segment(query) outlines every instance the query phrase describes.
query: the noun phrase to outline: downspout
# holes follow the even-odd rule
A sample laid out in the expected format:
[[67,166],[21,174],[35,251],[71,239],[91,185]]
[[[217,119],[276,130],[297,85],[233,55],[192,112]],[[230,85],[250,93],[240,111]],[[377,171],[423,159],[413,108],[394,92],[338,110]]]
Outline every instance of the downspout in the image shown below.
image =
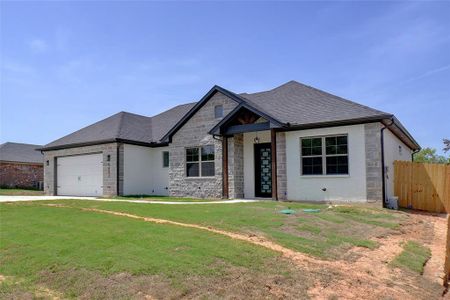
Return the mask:
[[418,149],[414,150],[411,154],[411,161],[414,162],[414,155],[420,151],[420,149]]
[[388,125],[384,125],[380,132],[381,152],[382,173],[382,199],[383,203],[382,204],[384,209],[386,206],[386,189],[385,166],[384,147],[384,130],[394,124],[394,118],[391,118],[391,123]]
[[222,136],[214,134],[212,135],[213,137],[213,139],[220,141],[222,141],[222,138],[219,138]]

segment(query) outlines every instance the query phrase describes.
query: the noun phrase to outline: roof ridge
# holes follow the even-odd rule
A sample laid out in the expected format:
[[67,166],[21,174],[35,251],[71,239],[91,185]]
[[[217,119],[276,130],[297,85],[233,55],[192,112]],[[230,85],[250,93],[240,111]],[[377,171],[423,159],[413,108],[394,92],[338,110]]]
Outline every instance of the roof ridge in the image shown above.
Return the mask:
[[120,138],[121,134],[123,121],[125,114],[127,114],[126,112],[122,111],[118,113],[120,114],[119,119],[118,126],[115,137],[118,138]]
[[[134,113],[126,111],[120,111],[119,113],[126,115],[130,115],[142,117],[149,118],[153,117],[152,116],[142,115],[143,114]],[[118,114],[117,112],[116,114]]]
[[[344,98],[328,92],[311,86],[303,83],[298,82],[294,80],[292,80],[287,83],[294,83],[305,87],[311,90],[313,90],[322,94],[326,94],[327,95],[338,99],[355,105],[373,110],[380,112],[384,114],[388,114],[392,115],[393,114],[389,113],[373,108],[363,104],[361,104],[352,100]],[[287,84],[286,82],[285,86]]]
[[153,118],[172,110],[176,108],[178,108],[184,106],[191,105],[197,103],[197,101],[193,102],[192,102],[181,104],[179,104],[175,106],[165,110],[157,114],[150,117],[151,118]]
[[8,144],[14,144],[23,145],[38,146],[42,146],[38,144],[34,144],[19,142],[14,142],[8,141],[6,142],[5,142],[1,144],[0,145],[1,146]]

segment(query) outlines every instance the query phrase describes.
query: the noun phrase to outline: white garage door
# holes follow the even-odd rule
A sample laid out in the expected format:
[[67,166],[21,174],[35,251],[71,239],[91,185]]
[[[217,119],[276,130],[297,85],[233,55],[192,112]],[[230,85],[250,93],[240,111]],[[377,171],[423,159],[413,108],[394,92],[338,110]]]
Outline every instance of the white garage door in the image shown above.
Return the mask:
[[103,162],[102,154],[91,154],[87,155],[83,155],[63,157],[57,157],[57,195],[80,196],[102,196],[103,192],[102,186],[103,184],[103,169],[102,160]]

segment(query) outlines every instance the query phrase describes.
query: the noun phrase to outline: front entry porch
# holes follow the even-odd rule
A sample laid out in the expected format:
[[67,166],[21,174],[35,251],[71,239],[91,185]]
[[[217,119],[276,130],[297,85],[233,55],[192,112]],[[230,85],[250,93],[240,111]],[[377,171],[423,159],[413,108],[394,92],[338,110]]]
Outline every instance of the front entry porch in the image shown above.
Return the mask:
[[[281,124],[267,115],[241,104],[237,107],[213,128],[209,132],[222,140],[222,197],[226,199],[233,198],[243,198],[250,199],[259,198],[286,199],[286,168],[285,163],[286,159],[285,134]],[[278,189],[281,183],[281,191]]]
[[223,159],[223,198],[227,199],[231,198],[260,199],[260,198],[278,200],[278,176],[277,172],[279,168],[277,163],[279,154],[277,150],[277,132],[273,130],[250,132],[241,133],[222,137]]

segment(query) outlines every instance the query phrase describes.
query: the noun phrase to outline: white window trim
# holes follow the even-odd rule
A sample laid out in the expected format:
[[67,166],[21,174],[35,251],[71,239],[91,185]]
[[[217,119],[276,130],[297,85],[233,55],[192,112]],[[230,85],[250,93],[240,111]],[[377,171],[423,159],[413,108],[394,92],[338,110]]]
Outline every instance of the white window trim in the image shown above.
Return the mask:
[[[215,160],[216,156],[215,149],[215,145],[208,144],[208,145],[199,146],[185,147],[185,178],[188,179],[204,179],[213,178],[216,176],[215,173]],[[212,160],[207,160],[203,161],[202,158],[201,152],[201,148],[206,146],[213,146],[214,150],[214,159]],[[201,167],[203,162],[213,162],[214,164],[214,175],[210,176],[202,176],[202,169]],[[188,176],[187,173],[187,164],[190,163],[198,163],[199,165],[199,176]],[[188,162],[186,158],[187,154],[187,149],[194,149],[194,148],[198,149],[199,156],[199,160],[198,161]]]
[[[341,178],[350,177],[350,160],[349,139],[348,134],[335,134],[312,136],[308,136],[300,137],[300,144],[299,142],[300,150],[300,176],[307,178],[328,177],[326,178],[336,177]],[[326,157],[336,157],[338,156],[347,156],[347,164],[348,172],[345,174],[326,174]],[[325,139],[328,137],[338,137],[341,136],[347,136],[347,154],[326,154],[326,146]],[[317,155],[303,156],[302,149],[302,139],[312,139],[315,138],[321,138],[322,142],[321,141],[322,155]],[[307,158],[322,157],[322,174],[303,174],[303,157]]]

